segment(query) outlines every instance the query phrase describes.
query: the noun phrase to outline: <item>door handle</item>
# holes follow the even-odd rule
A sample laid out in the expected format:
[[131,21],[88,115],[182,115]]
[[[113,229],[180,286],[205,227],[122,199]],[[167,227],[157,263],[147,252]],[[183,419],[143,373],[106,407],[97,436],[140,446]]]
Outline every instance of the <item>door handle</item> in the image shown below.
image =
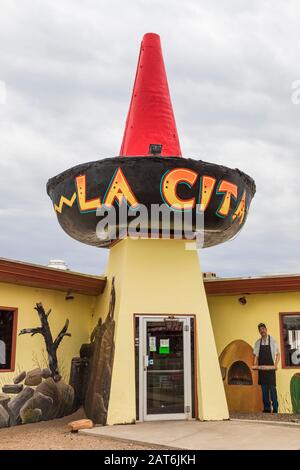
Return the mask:
[[149,357],[150,356],[146,355],[144,357],[144,369],[145,371],[148,367],[149,363]]

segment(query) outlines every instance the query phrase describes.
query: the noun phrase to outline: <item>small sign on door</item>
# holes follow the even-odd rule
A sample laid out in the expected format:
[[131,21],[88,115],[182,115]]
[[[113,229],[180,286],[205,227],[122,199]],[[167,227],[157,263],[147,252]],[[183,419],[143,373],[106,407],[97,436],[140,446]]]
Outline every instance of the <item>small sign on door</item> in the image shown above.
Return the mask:
[[156,337],[152,336],[150,336],[149,339],[149,351],[152,352],[156,352],[157,348],[156,350]]
[[170,352],[169,343],[169,339],[161,339],[160,342],[159,353],[162,354],[169,354]]

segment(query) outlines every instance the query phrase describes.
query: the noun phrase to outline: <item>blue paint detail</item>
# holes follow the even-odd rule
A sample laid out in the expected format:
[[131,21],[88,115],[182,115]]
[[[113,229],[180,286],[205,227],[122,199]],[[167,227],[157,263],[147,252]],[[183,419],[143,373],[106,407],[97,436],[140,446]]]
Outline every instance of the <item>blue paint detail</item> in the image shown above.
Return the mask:
[[119,166],[115,171],[111,179],[107,188],[103,197],[103,204],[106,208],[105,203],[106,197],[109,190],[111,186],[117,172],[119,168]]
[[185,181],[182,181],[178,183],[178,185],[182,185],[180,184],[185,185],[190,189],[192,189],[192,187],[189,183]]

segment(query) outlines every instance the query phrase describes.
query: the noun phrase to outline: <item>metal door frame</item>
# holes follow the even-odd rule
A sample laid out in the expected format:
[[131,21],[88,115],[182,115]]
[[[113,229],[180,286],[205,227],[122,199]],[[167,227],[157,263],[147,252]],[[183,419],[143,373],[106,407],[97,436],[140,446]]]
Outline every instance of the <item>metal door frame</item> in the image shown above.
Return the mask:
[[[175,315],[137,315],[139,318],[139,420],[142,421],[167,420],[187,420],[192,418],[192,401],[191,378],[191,330],[190,321],[193,316]],[[146,366],[147,340],[147,323],[153,321],[163,321],[168,318],[183,322],[183,352],[184,356],[183,360],[184,372],[184,413],[164,414],[159,414],[147,415],[147,370]]]

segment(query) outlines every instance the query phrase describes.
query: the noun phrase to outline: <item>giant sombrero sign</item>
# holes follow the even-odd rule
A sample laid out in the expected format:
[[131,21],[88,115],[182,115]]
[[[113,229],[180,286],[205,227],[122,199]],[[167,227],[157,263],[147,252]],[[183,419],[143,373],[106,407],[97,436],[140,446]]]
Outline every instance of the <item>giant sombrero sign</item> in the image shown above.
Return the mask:
[[[120,210],[126,208],[129,225],[146,207],[148,216],[141,229],[141,235],[149,235],[153,221],[151,217],[154,206],[166,209],[170,212],[170,236],[176,235],[173,213],[190,213],[190,218],[186,217],[189,227],[185,227],[185,233],[197,230],[197,216],[200,210],[204,216],[204,246],[212,246],[232,238],[241,228],[245,222],[251,200],[255,192],[254,180],[239,170],[195,160],[172,157],[146,156],[148,157],[121,157],[109,158],[77,166],[49,180],[47,190],[53,202],[55,211],[62,227],[71,237],[88,244],[98,246],[108,246],[119,237]],[[110,218],[110,225],[108,233],[115,234],[111,237],[100,238],[97,229],[99,222],[106,217],[109,211],[114,211],[116,216]],[[164,229],[162,220],[156,231],[161,235]]]
[[233,237],[242,228],[247,216],[251,200],[255,192],[255,183],[250,177],[238,170],[197,160],[182,158],[181,150],[166,76],[159,35],[148,32],[144,37],[141,45],[135,81],[119,157],[109,158],[76,166],[49,180],[47,188],[60,224],[69,235],[84,243],[97,246],[109,246],[115,241],[128,235],[143,236],[156,236],[170,238],[192,238],[200,232],[202,246],[212,246],[223,242]]

